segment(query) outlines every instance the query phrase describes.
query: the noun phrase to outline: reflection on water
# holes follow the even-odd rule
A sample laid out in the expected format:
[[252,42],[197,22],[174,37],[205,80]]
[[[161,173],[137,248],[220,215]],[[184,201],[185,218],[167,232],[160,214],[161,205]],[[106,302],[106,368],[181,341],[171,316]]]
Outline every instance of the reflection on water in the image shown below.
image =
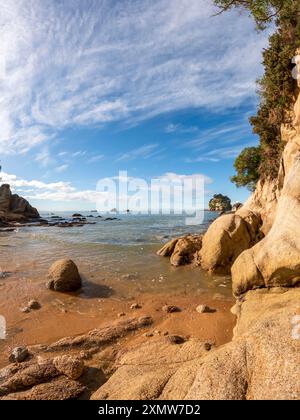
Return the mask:
[[[56,260],[65,257],[72,258],[78,265],[85,278],[82,294],[87,297],[97,295],[96,285],[100,285],[108,290],[113,290],[115,294],[124,297],[129,293],[144,292],[159,292],[166,293],[174,291],[185,293],[192,290],[217,288],[221,294],[230,294],[230,282],[228,278],[212,277],[200,269],[195,269],[188,267],[174,268],[170,266],[168,259],[156,257],[156,251],[161,247],[162,243],[173,237],[194,233],[203,232],[212,220],[216,217],[216,213],[206,212],[204,224],[200,226],[186,226],[184,216],[144,216],[122,215],[119,220],[107,221],[97,217],[91,218],[97,224],[71,228],[47,227],[32,227],[22,228],[14,233],[1,233],[0,240],[1,251],[0,258],[0,270],[12,272],[14,276],[36,279],[44,278],[50,265]],[[58,213],[59,216],[70,217],[70,213]],[[89,214],[81,213],[86,216]]]

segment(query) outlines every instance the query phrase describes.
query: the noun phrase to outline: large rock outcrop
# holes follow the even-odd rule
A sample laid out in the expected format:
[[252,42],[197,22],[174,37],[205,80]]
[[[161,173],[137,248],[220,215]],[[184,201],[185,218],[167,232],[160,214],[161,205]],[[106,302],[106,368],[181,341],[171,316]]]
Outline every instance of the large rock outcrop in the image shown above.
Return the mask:
[[297,233],[297,227],[299,223],[300,211],[300,152],[294,162],[285,182],[278,205],[275,221],[270,231],[266,237],[252,248],[239,256],[232,268],[232,272],[233,290],[235,295],[239,295],[253,288],[281,286],[294,286],[300,283],[300,239]]
[[194,338],[189,339],[185,342],[176,344],[167,337],[158,337],[148,342],[120,350],[116,358],[112,376],[92,396],[92,400],[126,400],[130,399],[137,400],[244,400],[279,399],[295,400],[300,399],[300,310],[299,306],[300,296],[300,289],[275,288],[268,290],[250,291],[233,309],[238,318],[233,341],[219,348],[215,348]]
[[261,237],[260,228],[261,220],[260,215],[254,212],[246,210],[242,208],[234,214],[227,214],[220,217],[215,221],[211,225],[203,238],[201,251],[199,253],[199,261],[202,267],[212,273],[219,274],[229,274],[231,266],[238,256],[245,250],[253,246]]
[[186,399],[213,400],[300,400],[300,323],[296,324],[297,314],[299,314],[300,289],[275,289],[269,290],[249,291],[242,304],[237,304],[236,309],[238,319],[234,338],[232,342],[218,349],[205,358],[198,372],[193,385],[186,395]]
[[97,391],[91,397],[92,400],[153,400],[157,399],[168,400],[183,399],[191,387],[195,378],[200,362],[202,356],[208,353],[209,349],[204,343],[197,339],[193,339],[181,344],[173,344],[168,337],[158,338],[120,353],[116,360],[115,365],[117,369],[110,379]]
[[25,199],[16,194],[12,194],[9,184],[4,184],[0,186],[0,217],[2,221],[8,221],[6,222],[15,221],[20,221],[20,222],[33,219],[38,219],[40,216],[37,210],[29,204],[29,202]]
[[[300,215],[300,94],[294,108],[294,119],[291,125],[286,124],[281,127],[282,139],[286,144],[283,154],[278,178],[276,182],[276,198],[274,202],[272,214],[273,223],[265,238],[251,249],[241,254],[232,267],[233,285],[234,293],[238,295],[254,288],[278,286],[294,286],[300,283],[300,239],[297,231]],[[258,194],[259,190],[254,193]]]

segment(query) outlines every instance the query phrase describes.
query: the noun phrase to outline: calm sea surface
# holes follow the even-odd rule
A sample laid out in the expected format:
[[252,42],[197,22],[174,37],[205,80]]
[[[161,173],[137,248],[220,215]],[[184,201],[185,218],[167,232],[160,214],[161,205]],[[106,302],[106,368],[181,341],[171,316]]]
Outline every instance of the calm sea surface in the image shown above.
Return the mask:
[[[49,267],[55,260],[67,257],[72,259],[77,263],[87,282],[84,293],[93,295],[93,291],[88,282],[91,278],[94,284],[104,284],[109,288],[114,289],[115,293],[123,297],[130,293],[145,292],[190,291],[194,289],[212,289],[224,294],[230,294],[230,279],[210,276],[202,270],[189,267],[172,268],[167,259],[156,256],[156,251],[166,242],[172,238],[190,233],[197,233],[205,231],[209,225],[216,217],[216,213],[205,212],[205,219],[203,224],[198,226],[186,226],[184,216],[139,216],[128,214],[116,216],[121,220],[107,221],[97,217],[97,213],[80,213],[84,216],[92,215],[95,217],[86,219],[97,224],[70,228],[48,227],[33,227],[19,228],[13,233],[0,233],[0,270],[12,272],[13,276],[35,279],[45,278]],[[70,218],[73,213],[62,213],[58,212],[54,215]],[[50,218],[51,213],[42,213],[41,217]]]

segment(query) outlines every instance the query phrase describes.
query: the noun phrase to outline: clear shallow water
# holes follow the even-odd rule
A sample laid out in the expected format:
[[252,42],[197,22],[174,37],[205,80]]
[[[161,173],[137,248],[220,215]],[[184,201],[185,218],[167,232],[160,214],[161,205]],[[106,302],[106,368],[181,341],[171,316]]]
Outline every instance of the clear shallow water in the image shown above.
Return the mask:
[[[205,219],[203,225],[197,226],[186,226],[184,216],[137,216],[129,214],[117,216],[120,220],[108,221],[96,218],[97,213],[79,213],[85,216],[91,215],[95,217],[86,219],[97,224],[70,228],[48,227],[32,227],[20,228],[14,233],[0,233],[0,269],[4,271],[11,271],[13,276],[35,279],[45,278],[48,268],[55,260],[66,257],[71,258],[79,265],[80,270],[87,280],[82,293],[93,296],[93,287],[90,282],[107,286],[117,295],[124,297],[137,292],[159,292],[166,293],[177,292],[184,293],[195,290],[213,290],[226,295],[230,295],[230,279],[210,276],[202,270],[189,267],[173,268],[167,259],[156,256],[156,251],[171,238],[192,233],[200,233],[205,231],[212,220],[216,219],[216,213],[205,212]],[[62,213],[58,212],[54,214],[66,218],[71,217],[72,213]],[[46,218],[51,217],[50,213],[42,213],[41,216]]]

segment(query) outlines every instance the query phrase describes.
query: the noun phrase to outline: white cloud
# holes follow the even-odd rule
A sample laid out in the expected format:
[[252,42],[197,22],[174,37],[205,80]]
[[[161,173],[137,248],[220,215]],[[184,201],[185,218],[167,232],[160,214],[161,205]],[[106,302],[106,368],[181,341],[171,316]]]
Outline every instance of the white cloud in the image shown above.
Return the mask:
[[117,162],[124,161],[128,161],[138,159],[147,159],[151,157],[152,157],[158,153],[158,144],[148,144],[150,145],[145,145],[141,147],[131,150],[121,155],[117,160]]
[[85,151],[78,150],[80,151],[73,152],[71,155],[71,156],[76,158],[77,157],[81,157],[85,156],[87,152]]
[[165,132],[169,134],[176,133],[190,134],[195,133],[198,131],[198,127],[194,126],[187,127],[180,124],[169,123],[165,128]]
[[158,179],[165,179],[169,181],[170,182],[174,182],[179,181],[181,182],[187,179],[187,180],[191,180],[202,179],[205,184],[210,184],[214,181],[211,178],[203,174],[191,174],[191,175],[172,173],[173,172],[168,172],[163,175],[158,177]]
[[93,156],[87,160],[87,163],[93,163],[98,162],[104,159],[104,155],[101,154]]
[[56,163],[55,159],[51,156],[51,154],[48,149],[49,148],[44,148],[36,155],[35,160],[44,168],[45,168],[52,164],[54,164]]
[[[1,182],[10,184],[13,191],[23,196],[29,200],[44,201],[48,203],[53,202],[83,202],[96,204],[98,200],[102,200],[111,197],[112,191],[102,192],[96,189],[94,190],[78,190],[69,182],[59,182],[47,183],[36,180],[28,180],[17,177],[16,175],[3,172],[1,175]],[[197,187],[196,180],[203,180],[204,185],[210,184],[214,181],[209,177],[203,174],[194,174],[188,175],[172,173],[167,173],[154,178],[157,180],[162,181],[168,181],[169,185],[175,185],[179,181],[182,186],[185,180],[193,180],[192,184],[185,186],[193,190]],[[107,178],[106,181],[113,181],[116,185],[120,182],[130,182],[135,181],[135,178],[129,177],[124,177],[121,172],[120,175],[115,177]],[[144,180],[144,184],[145,188],[138,188],[143,190],[150,194],[152,190],[152,185],[151,180]],[[124,199],[124,195],[118,198],[120,199]],[[131,191],[132,192],[127,194],[129,195],[135,191]]]
[[241,152],[245,147],[249,147],[257,145],[253,141],[252,143],[234,146],[224,147],[214,149],[208,152],[206,152],[199,156],[191,159],[187,158],[186,162],[190,163],[197,162],[218,162],[222,160],[231,159],[236,158]]
[[252,21],[245,15],[240,15],[235,12],[212,18],[214,10],[211,2],[207,0],[145,0],[141,2],[131,0],[116,2],[109,0],[73,0],[69,2],[59,2],[47,0],[7,0],[0,3],[0,25],[1,47],[6,72],[0,82],[1,97],[0,102],[0,153],[23,153],[52,139],[63,129],[70,126],[102,125],[116,120],[137,121],[167,112],[196,107],[203,107],[215,110],[228,108],[253,100],[255,93],[255,81],[261,71],[261,50],[266,44],[266,34],[256,34]]
[[65,171],[69,168],[69,165],[68,164],[65,164],[58,166],[55,168],[55,172],[60,173],[64,172]]
[[94,204],[98,198],[103,197],[104,193],[98,192],[95,190],[78,190],[69,182],[61,182],[47,183],[36,180],[27,180],[20,178],[15,175],[3,172],[1,175],[1,182],[10,184],[11,188],[18,193],[21,193],[29,200],[64,201],[86,201]]

